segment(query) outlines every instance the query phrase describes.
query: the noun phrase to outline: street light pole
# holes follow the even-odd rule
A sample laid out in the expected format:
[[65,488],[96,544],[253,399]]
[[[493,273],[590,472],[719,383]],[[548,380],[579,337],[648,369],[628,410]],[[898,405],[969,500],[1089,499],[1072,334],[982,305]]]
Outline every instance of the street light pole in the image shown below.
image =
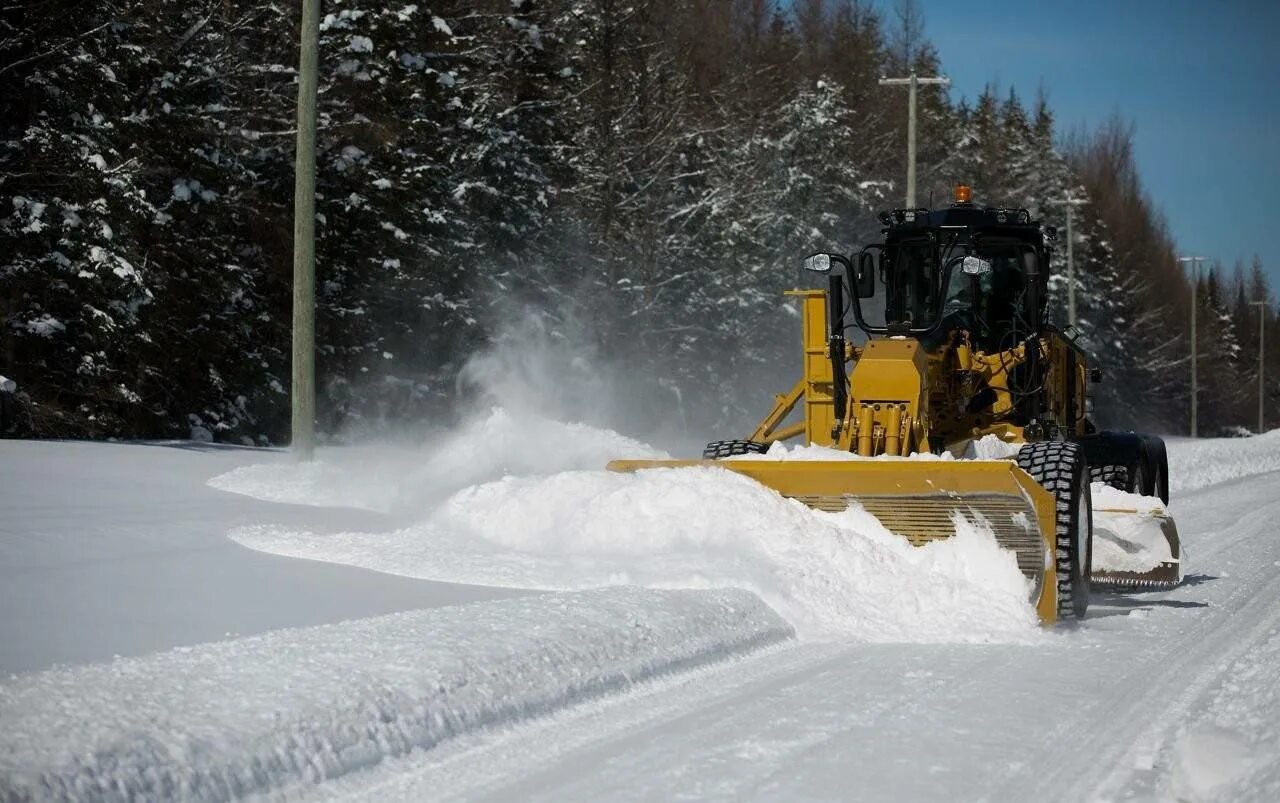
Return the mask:
[[913,72],[906,78],[881,78],[878,85],[908,85],[908,111],[906,199],[905,208],[916,209],[916,162],[917,90],[919,85],[934,85],[949,86],[951,80],[944,76],[920,78]]
[[1257,431],[1261,435],[1265,430],[1264,404],[1265,334],[1265,327],[1267,303],[1265,300],[1249,302],[1252,306],[1258,306],[1259,312],[1258,400],[1258,420]]
[[1086,203],[1085,199],[1076,199],[1068,192],[1065,197],[1067,220],[1067,256],[1068,278],[1068,317],[1070,326],[1075,326],[1077,321],[1076,304],[1076,288],[1073,252],[1073,207]]
[[1178,263],[1191,263],[1193,267],[1191,312],[1190,325],[1191,355],[1191,394],[1190,417],[1190,434],[1192,438],[1198,437],[1197,417],[1198,409],[1197,336],[1197,319],[1199,264],[1204,258],[1199,256],[1178,258]]
[[292,447],[297,460],[308,461],[314,458],[315,382],[314,290],[315,284],[315,162],[319,11],[320,0],[302,0],[297,112],[294,213],[291,411]]

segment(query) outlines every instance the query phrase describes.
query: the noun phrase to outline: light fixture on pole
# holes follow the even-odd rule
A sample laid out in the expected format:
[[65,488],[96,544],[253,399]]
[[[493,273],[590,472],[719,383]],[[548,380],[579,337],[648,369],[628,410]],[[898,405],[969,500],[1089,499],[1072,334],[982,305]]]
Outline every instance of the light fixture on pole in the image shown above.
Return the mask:
[[917,90],[919,85],[931,85],[950,86],[949,78],[942,76],[920,78],[913,72],[906,78],[881,78],[878,83],[883,86],[892,85],[907,85],[909,90],[908,108],[907,183],[905,208],[910,209],[916,208],[916,162]]
[[1197,338],[1197,317],[1199,269],[1199,264],[1205,258],[1197,256],[1178,257],[1178,263],[1190,263],[1193,267],[1191,286],[1192,290],[1190,328],[1191,351],[1190,355],[1191,377],[1190,437],[1198,437],[1197,417],[1198,407]]
[[1087,203],[1084,199],[1073,198],[1069,190],[1065,197],[1067,228],[1066,242],[1067,260],[1068,308],[1068,321],[1071,326],[1075,326],[1077,322],[1076,301],[1076,287],[1073,250],[1074,241],[1073,232],[1073,207]]
[[1264,403],[1264,397],[1265,384],[1264,380],[1265,364],[1265,332],[1267,301],[1251,301],[1250,305],[1257,306],[1259,310],[1258,381],[1258,416],[1257,433],[1262,434],[1265,430]]
[[297,460],[308,461],[314,457],[315,384],[314,374],[315,360],[314,315],[315,258],[314,241],[315,217],[315,159],[319,13],[319,0],[303,0],[302,5],[297,110],[297,139],[295,169],[293,277],[291,411],[292,449]]

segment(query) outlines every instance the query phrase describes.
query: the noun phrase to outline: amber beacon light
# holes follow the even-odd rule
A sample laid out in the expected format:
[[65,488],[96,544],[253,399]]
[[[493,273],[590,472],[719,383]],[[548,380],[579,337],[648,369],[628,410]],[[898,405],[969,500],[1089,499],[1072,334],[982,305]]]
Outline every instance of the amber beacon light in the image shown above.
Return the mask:
[[954,201],[958,204],[967,204],[971,202],[972,193],[970,185],[960,184],[955,187],[954,194]]

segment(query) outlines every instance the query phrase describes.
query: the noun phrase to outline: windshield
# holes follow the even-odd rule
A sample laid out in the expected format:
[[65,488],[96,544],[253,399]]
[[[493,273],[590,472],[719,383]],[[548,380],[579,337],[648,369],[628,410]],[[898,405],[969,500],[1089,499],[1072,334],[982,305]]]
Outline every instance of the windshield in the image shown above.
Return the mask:
[[919,332],[930,330],[938,321],[942,280],[939,259],[939,250],[930,239],[921,238],[884,247],[881,265],[873,297],[858,300],[859,321],[867,331],[884,331],[889,324],[906,324],[908,329]]
[[[938,330],[967,329],[986,348],[997,347],[1000,332],[1015,329],[1015,318],[1027,319],[1027,311],[1022,309],[1025,292],[1024,260],[1037,258],[1021,243],[990,243],[975,248],[967,244],[954,245],[944,242],[942,247],[924,238],[885,247],[882,271],[872,297],[858,300],[860,323],[869,332],[883,332],[895,324],[915,334]],[[971,265],[971,273],[961,269],[966,256],[981,257],[981,264]]]
[[1020,259],[1007,255],[984,254],[981,272],[969,273],[961,268],[962,259],[958,258],[951,263],[942,312],[942,330],[965,329],[972,334],[975,344],[984,351],[994,351],[1009,345],[1000,342],[1004,333],[1026,330],[1024,326],[1019,326],[1018,317],[1027,318],[1022,308],[1024,296],[1025,282]]
[[937,315],[937,296],[940,279],[937,253],[930,243],[895,248],[893,264],[886,277],[887,291],[886,321],[907,323],[910,329],[930,329]]

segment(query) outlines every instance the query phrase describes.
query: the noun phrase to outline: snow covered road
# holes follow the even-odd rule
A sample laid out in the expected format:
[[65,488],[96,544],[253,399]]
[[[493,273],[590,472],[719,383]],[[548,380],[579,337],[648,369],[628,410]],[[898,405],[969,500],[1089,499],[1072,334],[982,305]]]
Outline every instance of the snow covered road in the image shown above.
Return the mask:
[[1174,508],[1195,562],[1189,583],[1169,593],[1096,595],[1086,624],[1037,645],[926,645],[811,642],[778,649],[486,738],[461,742],[308,790],[308,796],[363,799],[622,800],[720,799],[725,800],[941,800],[1044,801],[1206,799],[1273,801],[1280,798],[1280,475],[1272,472],[1184,494]]
[[496,412],[428,451],[334,452],[326,462],[299,468],[270,453],[177,446],[2,443],[5,516],[0,522],[0,560],[5,608],[0,659],[19,670],[133,654],[132,658],[19,674],[0,687],[0,798],[191,798],[593,800],[1278,800],[1280,789],[1280,432],[1246,440],[1171,443],[1175,514],[1189,557],[1189,581],[1169,593],[1095,594],[1089,617],[1079,626],[1046,631],[1034,623],[1021,574],[980,528],[959,527],[956,539],[916,550],[860,512],[820,514],[717,470],[612,475],[588,468],[647,447],[612,433],[571,425],[517,421]]
[[743,591],[661,591],[622,587],[569,594],[548,594],[410,612],[184,648],[146,657],[27,674],[0,686],[0,800],[87,799],[116,801],[185,799],[228,800],[294,783],[313,784],[415,749],[423,749],[494,724],[538,716],[652,678],[765,647],[793,636],[793,629],[757,598]]
[[139,444],[0,441],[0,671],[0,675],[43,668],[56,664],[107,660],[116,655],[139,655],[177,646],[396,611],[512,596],[513,591],[407,580],[345,566],[291,560],[247,550],[227,540],[227,529],[248,523],[277,522],[319,529],[385,526],[386,516],[366,510],[271,504],[207,487],[206,480],[246,463],[289,464],[289,456],[281,451],[185,442]]

